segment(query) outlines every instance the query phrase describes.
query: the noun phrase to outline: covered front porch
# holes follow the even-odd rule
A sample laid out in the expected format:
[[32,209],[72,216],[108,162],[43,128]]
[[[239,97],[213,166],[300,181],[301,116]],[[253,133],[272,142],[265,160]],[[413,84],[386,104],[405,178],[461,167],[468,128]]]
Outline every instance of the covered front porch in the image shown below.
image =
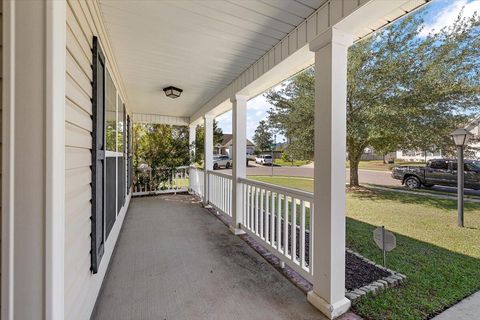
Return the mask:
[[230,232],[223,222],[210,211],[202,207],[198,198],[190,195],[178,194],[136,198],[132,200],[107,274],[92,319],[279,319],[327,319],[319,311],[306,301],[304,293],[280,273],[244,241]]
[[[345,179],[347,62],[349,46],[427,3],[429,0],[165,1],[3,1],[3,71],[2,238],[2,319],[148,319],[334,319],[347,312],[352,302],[345,297]],[[315,184],[313,194],[248,179],[246,175],[247,110],[248,101],[313,64],[315,68]],[[186,169],[173,179],[189,179],[189,183],[174,191],[188,191],[202,199],[182,195],[132,199],[132,175],[131,122],[142,122],[188,126],[193,144],[197,125],[204,124],[204,167]],[[232,175],[213,172],[213,119],[232,109]],[[280,260],[313,285],[306,296],[238,237],[247,234]],[[183,89],[182,95],[173,101],[162,91],[172,85]],[[230,220],[228,228],[201,206],[212,207]],[[159,190],[139,190],[145,194]]]

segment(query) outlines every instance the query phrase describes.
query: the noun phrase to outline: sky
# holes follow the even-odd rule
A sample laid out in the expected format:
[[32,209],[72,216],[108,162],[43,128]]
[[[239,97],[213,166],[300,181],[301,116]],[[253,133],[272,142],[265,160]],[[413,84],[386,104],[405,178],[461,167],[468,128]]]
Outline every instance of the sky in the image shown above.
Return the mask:
[[[462,9],[464,10],[464,16],[468,17],[472,16],[476,12],[480,13],[480,0],[434,0],[427,5],[427,11],[424,17],[425,23],[423,28],[419,35],[426,37],[431,30],[439,30],[444,27],[451,26]],[[248,101],[247,106],[247,138],[251,140],[258,125],[261,120],[266,120],[268,110],[272,107],[262,94]],[[232,133],[232,125],[231,121],[232,115],[231,110],[221,115],[216,118],[224,133]],[[277,135],[277,142],[282,142],[284,138],[282,135]]]

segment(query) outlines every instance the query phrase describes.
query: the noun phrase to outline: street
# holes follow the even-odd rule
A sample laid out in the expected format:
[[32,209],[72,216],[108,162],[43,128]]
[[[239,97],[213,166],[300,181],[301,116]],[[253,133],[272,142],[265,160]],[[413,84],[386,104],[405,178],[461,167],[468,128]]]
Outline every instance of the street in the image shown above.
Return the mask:
[[[384,186],[394,186],[398,187],[402,186],[401,181],[393,179],[390,172],[386,171],[364,170],[359,170],[359,178],[360,184],[368,184]],[[283,176],[302,177],[313,178],[314,168],[308,167],[288,167],[274,166],[273,173],[276,176]],[[269,166],[251,165],[247,169],[247,175],[271,175],[273,169]],[[453,193],[457,192],[456,188],[440,186],[434,186],[428,190],[440,191],[444,192]],[[465,195],[473,195],[480,196],[480,191],[478,190],[465,189]],[[346,182],[349,183],[349,168],[346,171]],[[230,174],[231,170],[222,169],[221,172]]]

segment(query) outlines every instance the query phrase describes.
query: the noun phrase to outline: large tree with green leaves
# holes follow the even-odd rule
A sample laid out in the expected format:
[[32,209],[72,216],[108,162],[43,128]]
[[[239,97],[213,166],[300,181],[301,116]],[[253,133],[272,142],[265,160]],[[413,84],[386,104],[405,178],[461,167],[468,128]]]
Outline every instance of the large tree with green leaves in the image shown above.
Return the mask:
[[310,68],[291,79],[278,91],[271,90],[266,95],[267,100],[275,106],[268,113],[268,120],[271,126],[278,130],[287,138],[288,142],[286,149],[289,155],[297,159],[312,159],[314,150],[313,138],[314,130],[314,70]]
[[272,148],[273,142],[272,133],[266,121],[262,120],[261,120],[255,131],[253,138],[254,143],[255,141],[255,146],[256,150],[260,152],[269,150]]
[[[196,129],[195,144],[195,157],[194,162],[195,162],[199,163],[203,161],[204,151],[204,127],[203,125],[199,125]],[[213,120],[213,143],[214,147],[217,144],[222,142],[223,136],[223,130],[218,126],[218,122],[215,120]]]
[[[148,185],[152,188],[157,187],[171,178],[171,173],[174,168],[190,164],[188,128],[184,126],[173,126],[161,124],[147,124],[137,123],[133,125],[133,163],[135,171],[135,183],[139,179],[143,179],[142,184]],[[140,165],[148,166],[142,171]]]
[[[400,21],[362,41],[355,44],[350,48],[348,56],[347,123],[347,148],[350,165],[350,185],[358,186],[358,167],[361,155],[366,147],[372,147],[384,153],[401,149],[418,149],[424,151],[442,150],[447,153],[454,148],[448,134],[480,110],[480,20],[477,15],[467,19],[459,17],[452,26],[425,36],[421,35],[423,20],[423,12],[419,12]],[[291,79],[281,90],[268,92],[267,98],[274,106],[269,115],[270,122],[283,132],[294,143],[313,146],[314,73],[311,69]]]

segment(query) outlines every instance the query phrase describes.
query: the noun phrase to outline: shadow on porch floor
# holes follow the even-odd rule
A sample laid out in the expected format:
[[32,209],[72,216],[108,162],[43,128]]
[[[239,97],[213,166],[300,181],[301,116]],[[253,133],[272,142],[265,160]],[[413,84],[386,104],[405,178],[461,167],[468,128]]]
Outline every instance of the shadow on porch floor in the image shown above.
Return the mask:
[[231,319],[327,319],[306,301],[306,296],[243,241],[230,233],[223,223],[206,210],[202,208],[195,198],[188,195],[176,195],[133,199],[122,229],[112,261],[96,306],[92,319]]

